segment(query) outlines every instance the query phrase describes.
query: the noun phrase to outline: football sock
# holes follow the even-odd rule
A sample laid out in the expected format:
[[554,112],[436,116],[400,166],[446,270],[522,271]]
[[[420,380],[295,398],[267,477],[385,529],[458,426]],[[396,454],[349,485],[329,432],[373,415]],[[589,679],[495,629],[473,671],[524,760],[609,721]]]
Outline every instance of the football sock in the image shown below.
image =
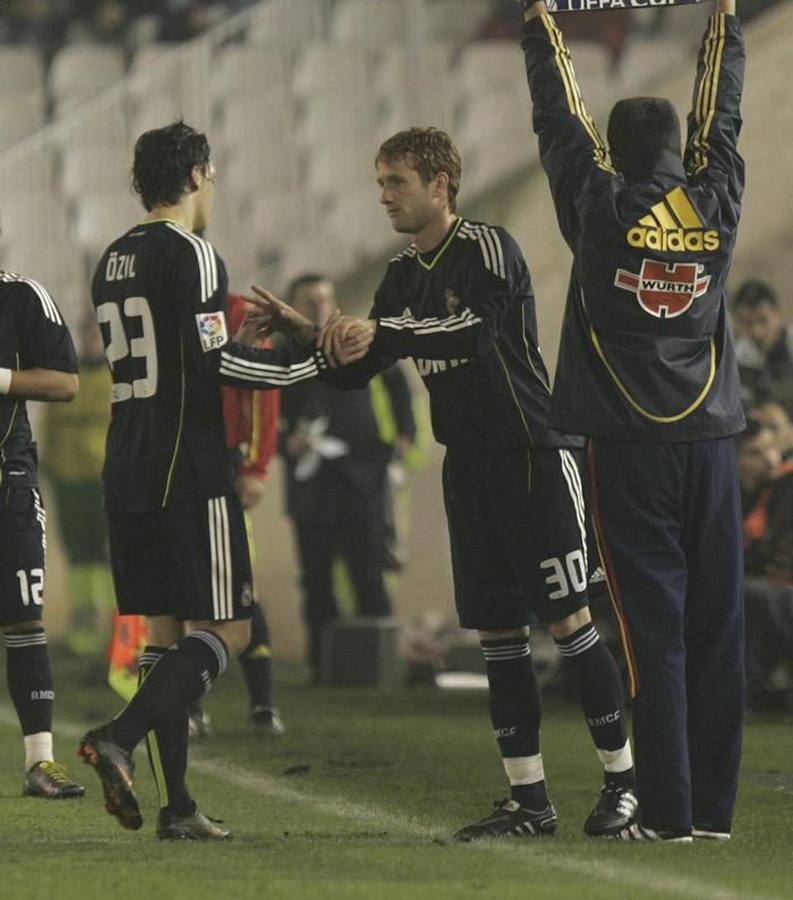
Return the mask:
[[52,673],[48,651],[45,628],[39,627],[27,631],[4,635],[6,650],[6,666],[8,690],[17,713],[25,743],[25,762],[26,770],[41,760],[52,760],[52,715],[54,692]]
[[273,708],[272,662],[269,632],[261,607],[258,602],[254,604],[251,625],[251,641],[239,659],[240,664],[247,688],[250,707]]
[[[188,816],[195,812],[196,807],[188,792],[185,782],[187,764],[188,730],[188,709],[176,708],[156,729],[147,733],[146,738],[147,754],[155,781],[161,808],[167,808],[176,816]],[[143,683],[155,664],[162,658],[168,649],[149,645],[144,649],[139,662],[139,686]]]
[[541,715],[540,695],[531,658],[528,637],[513,637],[481,641],[488,676],[490,713],[495,735],[499,745],[505,770],[511,786],[511,797],[522,805],[534,809],[541,808],[548,802],[539,745],[539,731]]
[[180,640],[175,648],[168,650],[151,670],[130,702],[109,726],[110,735],[114,741],[130,752],[147,733],[162,725],[170,715],[187,710],[188,705],[207,691],[215,679],[225,671],[228,659],[228,652],[222,639],[211,631],[194,631]]
[[51,732],[42,732],[23,736],[24,749],[25,755],[25,771],[27,771],[37,763],[43,761],[53,761],[53,738]]
[[599,636],[594,624],[590,622],[564,638],[554,638],[561,654],[573,666],[578,676],[582,706],[597,754],[605,769],[607,782],[631,784],[633,780],[633,762],[630,743],[628,739],[623,686],[619,670],[612,655]]

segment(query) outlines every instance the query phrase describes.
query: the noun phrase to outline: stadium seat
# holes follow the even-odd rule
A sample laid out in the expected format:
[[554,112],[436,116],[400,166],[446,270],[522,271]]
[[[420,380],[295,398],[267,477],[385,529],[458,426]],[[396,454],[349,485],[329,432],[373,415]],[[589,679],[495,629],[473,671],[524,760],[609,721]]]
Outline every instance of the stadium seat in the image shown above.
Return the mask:
[[610,52],[603,46],[590,41],[572,41],[568,43],[575,73],[587,110],[591,114],[597,114],[609,105],[609,86],[612,81]]
[[356,185],[363,187],[374,179],[374,161],[375,147],[356,145],[344,146],[331,143],[311,148],[308,156],[305,183],[316,196],[317,200],[325,200],[355,189]]
[[155,96],[148,100],[141,97],[136,99],[133,103],[133,111],[129,120],[129,132],[133,141],[144,132],[153,128],[161,127],[174,121],[185,114],[178,101],[172,94],[164,93],[160,96]]
[[215,60],[211,85],[213,96],[220,98],[254,95],[263,92],[270,94],[281,92],[286,93],[288,82],[288,62],[285,56],[276,45],[250,45],[232,45],[219,51]]
[[81,274],[80,254],[75,252],[74,233],[69,222],[65,206],[55,194],[44,187],[17,194],[5,194],[0,211],[0,243],[3,248],[3,264],[7,269],[40,280],[60,301],[62,291],[68,283]]
[[154,12],[138,14],[128,26],[125,43],[128,48],[136,51],[149,46],[156,46],[158,36],[161,30],[162,22],[159,16]]
[[148,66],[153,64],[162,57],[179,46],[177,43],[169,42],[153,42],[142,45],[135,53],[132,58],[131,65],[132,70],[144,69]]
[[265,274],[258,250],[254,245],[235,243],[232,237],[226,234],[215,248],[223,259],[227,269],[230,290],[240,292],[244,294],[250,294],[250,284],[255,283],[272,284],[272,277]]
[[355,42],[373,48],[384,47],[402,39],[405,35],[408,11],[408,5],[402,0],[389,0],[385,3],[374,0],[341,0],[334,8],[331,23],[331,38],[339,42]]
[[65,148],[62,154],[59,182],[65,196],[70,199],[79,200],[84,194],[124,189],[129,185],[131,161],[129,150],[125,146],[113,144],[106,145],[78,144]]
[[81,196],[76,208],[74,236],[80,247],[91,256],[98,257],[112,240],[124,233],[146,215],[129,190],[122,187]]
[[296,238],[286,244],[281,257],[280,274],[281,283],[286,283],[295,277],[306,271],[317,271],[326,273],[329,278],[336,278],[342,275],[351,267],[355,260],[353,247],[343,234],[322,233],[317,235]]
[[[677,64],[688,65],[688,48],[685,43],[673,38],[655,38],[651,40],[631,40],[626,43],[625,51],[618,67],[610,80],[616,82],[620,97],[626,92],[633,90],[630,86],[639,83],[650,84],[665,77]],[[572,52],[579,53],[579,46],[576,42]],[[606,59],[603,64],[608,65],[610,60]],[[576,64],[576,73],[580,68]],[[622,85],[626,86],[624,91]]]
[[317,213],[306,191],[288,191],[273,189],[253,198],[250,222],[251,233],[257,246],[266,253],[277,249],[292,239],[315,233],[317,229]]
[[0,94],[13,94],[43,90],[44,84],[43,62],[40,54],[34,47],[10,46],[0,46]]
[[455,81],[462,95],[496,91],[504,87],[510,88],[515,85],[521,85],[526,91],[526,77],[522,54],[518,44],[510,41],[484,41],[470,44],[463,49],[454,72]]
[[68,111],[115,83],[123,77],[125,69],[123,53],[120,48],[81,43],[66,46],[57,52],[51,64],[49,76],[49,88],[59,115]]
[[399,242],[406,243],[408,239],[403,236],[399,237],[393,232],[384,209],[379,201],[379,193],[372,167],[370,183],[339,195],[328,214],[323,218],[323,229],[330,233],[342,235],[348,240],[355,254],[356,261],[372,257]]
[[32,90],[29,95],[26,91],[19,94],[0,94],[0,151],[10,146],[39,129],[44,123],[43,99],[36,90]]
[[323,9],[320,3],[309,0],[268,0],[268,2],[256,4],[251,11],[251,18],[248,34],[248,40],[255,43],[268,43],[275,42],[282,47],[294,47],[321,36],[323,32]]
[[473,197],[487,190],[500,180],[515,175],[537,160],[538,154],[535,140],[523,141],[515,138],[495,140],[485,137],[468,147],[463,158],[464,168],[463,187],[467,198]]
[[483,21],[492,8],[491,0],[433,0],[423,5],[426,22],[424,31],[431,39],[451,41],[456,44],[463,44],[474,36]]
[[104,147],[116,146],[121,150],[128,150],[128,120],[126,104],[114,98],[112,102],[103,102],[89,105],[80,110],[78,114],[59,119],[51,141],[61,149],[77,146],[83,147],[100,146]]
[[531,112],[525,87],[517,89],[511,89],[502,93],[486,91],[469,97],[462,104],[455,131],[455,135],[464,158],[468,149],[481,143],[490,143],[495,144],[505,141],[514,141],[533,147],[536,143],[531,124]]
[[32,244],[39,253],[45,238],[54,237],[56,245],[60,245],[68,234],[69,228],[66,210],[58,196],[43,184],[38,187],[29,187],[19,193],[4,191],[0,213],[0,240],[11,240],[17,242],[26,242]]
[[257,243],[250,224],[251,197],[228,190],[216,194],[212,217],[207,236],[226,265],[231,286],[248,292],[251,278],[255,274],[257,254]]
[[220,108],[221,116],[217,130],[212,133],[217,137],[211,142],[221,144],[230,148],[239,143],[277,144],[280,149],[286,146],[293,140],[294,125],[290,106],[281,95],[262,94],[243,96],[233,95]]
[[253,191],[264,192],[274,189],[298,189],[299,161],[293,148],[276,141],[256,143],[240,138],[230,145],[225,144],[218,148],[217,157],[218,176],[224,187],[243,195],[249,194]]
[[416,72],[417,79],[426,84],[431,84],[433,95],[439,87],[445,91],[451,78],[454,47],[450,42],[432,41],[422,44],[416,54],[410,53],[404,45],[392,44],[385,48],[371,74],[371,83],[374,94],[378,97],[399,94],[404,88],[411,70]]
[[0,243],[0,257],[3,269],[32,278],[42,284],[55,299],[68,324],[74,328],[78,324],[90,305],[90,289],[87,284],[87,271],[82,253],[72,242],[69,236],[56,238],[53,234],[47,235],[47,252],[42,253],[43,241],[36,241],[27,236],[20,238],[9,233]]
[[[213,211],[207,237],[214,244],[220,240],[227,242],[236,240],[239,232],[249,236],[251,229],[250,225],[251,213],[251,196],[242,194],[227,189],[216,194],[213,204]],[[250,237],[246,237],[244,241],[254,243]]]
[[296,125],[295,134],[299,146],[305,148],[324,147],[329,143],[358,146],[371,142],[374,122],[374,117],[369,94],[367,92],[361,95],[352,95],[345,98],[334,95],[315,97],[305,107]]
[[341,101],[366,91],[369,83],[366,53],[362,47],[348,44],[331,44],[327,42],[315,42],[304,46],[298,57],[293,74],[292,87],[298,97],[310,98],[319,94],[334,93]]
[[47,196],[52,192],[54,183],[54,166],[57,156],[52,146],[43,142],[33,141],[20,158],[10,154],[4,161],[0,161],[0,215],[9,202],[14,202],[19,198],[37,198],[39,193]]
[[[393,45],[384,52],[372,74],[373,101],[377,116],[376,129],[378,138],[385,137],[412,124],[428,123],[452,132],[455,91],[451,76],[452,44],[433,42],[425,45],[415,58],[402,47]],[[432,90],[423,90],[421,85],[432,85]]]

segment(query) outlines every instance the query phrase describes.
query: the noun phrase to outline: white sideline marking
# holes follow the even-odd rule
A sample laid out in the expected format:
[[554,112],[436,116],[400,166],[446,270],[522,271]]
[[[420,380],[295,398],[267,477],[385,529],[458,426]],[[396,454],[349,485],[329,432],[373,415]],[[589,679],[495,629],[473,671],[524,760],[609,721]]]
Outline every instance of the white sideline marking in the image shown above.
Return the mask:
[[[773,900],[765,895],[734,891],[684,876],[666,875],[652,869],[621,861],[579,860],[549,848],[547,838],[520,843],[494,840],[470,843],[468,847],[473,851],[517,855],[527,860],[533,860],[564,873],[580,875],[624,886],[629,886],[667,896],[674,895],[697,900]],[[216,759],[203,758],[191,748],[191,770],[199,772],[240,790],[308,806],[324,814],[370,824],[417,838],[448,837],[452,829],[441,824],[428,826],[413,818],[390,813],[375,806],[356,803],[339,796],[307,794],[285,785],[277,778],[265,775]],[[69,738],[80,738],[86,727],[59,720],[54,729],[57,734]],[[7,707],[0,705],[0,725],[18,726],[16,715]],[[689,852],[692,845],[680,845],[675,848],[682,854]]]

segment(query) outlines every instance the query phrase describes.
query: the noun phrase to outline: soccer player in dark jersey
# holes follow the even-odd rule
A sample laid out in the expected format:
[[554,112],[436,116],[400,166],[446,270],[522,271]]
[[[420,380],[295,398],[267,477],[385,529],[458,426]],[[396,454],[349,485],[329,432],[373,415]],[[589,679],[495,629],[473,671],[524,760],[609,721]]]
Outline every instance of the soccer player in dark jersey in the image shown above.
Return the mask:
[[382,202],[395,230],[413,236],[413,243],[389,263],[367,322],[342,318],[328,329],[322,345],[345,364],[347,329],[366,330],[375,338],[364,359],[334,372],[326,379],[343,387],[356,388],[399,358],[412,357],[429,391],[434,435],[446,448],[442,482],[450,534],[456,603],[461,626],[478,630],[487,667],[492,722],[511,787],[511,797],[496,804],[492,814],[456,833],[459,840],[511,835],[541,835],[555,832],[558,818],[547,794],[540,747],[540,697],[530,654],[528,626],[532,615],[548,624],[561,653],[577,671],[585,716],[606,776],[600,800],[585,824],[589,834],[600,834],[624,826],[635,812],[632,753],[626,732],[623,691],[617,666],[592,622],[587,605],[588,570],[583,487],[579,469],[582,439],[557,432],[548,425],[550,394],[548,376],[538,348],[534,299],[529,273],[519,247],[504,229],[466,220],[455,212],[462,163],[449,135],[434,128],[415,128],[394,135],[381,146],[375,161]]
[[737,785],[744,691],[741,518],[733,436],[744,427],[736,361],[723,297],[740,213],[745,168],[737,150],[745,52],[734,0],[718,0],[701,48],[684,152],[677,116],[669,101],[652,97],[620,100],[610,113],[608,131],[612,167],[606,160],[605,146],[584,107],[564,41],[543,3],[526,3],[524,50],[542,162],[548,176],[561,229],[574,255],[550,420],[562,431],[588,434],[595,526],[625,649],[633,700],[640,819],[619,832],[624,840],[692,841],[692,837],[729,839]]
[[68,779],[63,766],[53,761],[52,716],[54,690],[45,630],[42,619],[45,575],[45,513],[37,485],[37,455],[26,408],[26,400],[69,402],[75,397],[78,385],[77,359],[71,336],[54,301],[40,283],[21,276],[0,271],[0,629],[6,649],[7,683],[22,728],[25,756],[24,795],[63,799],[83,796],[84,788]]
[[[110,245],[97,266],[91,291],[113,376],[112,413],[103,478],[113,572],[120,613],[147,615],[150,643],[141,656],[141,683],[137,694],[117,718],[84,736],[78,752],[96,770],[104,788],[107,809],[126,828],[137,829],[143,823],[132,782],[132,749],[148,734],[153,767],[163,775],[168,802],[159,812],[158,837],[171,839],[225,838],[229,831],[200,813],[185,786],[188,708],[226,668],[229,655],[239,655],[249,644],[253,586],[243,514],[228,461],[220,384],[254,388],[280,387],[315,376],[325,363],[310,322],[289,310],[277,316],[279,328],[293,337],[277,350],[256,348],[229,339],[226,320],[227,278],[224,264],[211,245],[195,234],[206,227],[211,213],[215,174],[206,137],[181,122],[142,134],[136,144],[132,180],[149,215]],[[256,341],[260,323],[246,319],[237,336],[250,345]],[[190,633],[183,637],[183,622],[189,622]]]

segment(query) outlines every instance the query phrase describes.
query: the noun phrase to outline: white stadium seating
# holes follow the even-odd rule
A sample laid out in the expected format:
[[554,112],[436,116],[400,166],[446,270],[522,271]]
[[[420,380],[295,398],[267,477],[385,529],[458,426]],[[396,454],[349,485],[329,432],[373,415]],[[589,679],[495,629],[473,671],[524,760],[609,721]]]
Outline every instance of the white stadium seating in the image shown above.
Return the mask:
[[331,39],[340,42],[357,42],[363,45],[377,48],[389,45],[404,38],[406,33],[406,23],[410,5],[400,0],[389,0],[385,3],[380,0],[340,0],[334,8],[331,23]]
[[[241,15],[237,26],[217,29],[192,44],[140,43],[155,33],[150,23],[131,36],[129,77],[101,99],[91,99],[125,77],[127,60],[121,48],[88,44],[68,44],[55,55],[46,79],[40,55],[28,48],[0,47],[0,152],[42,126],[48,92],[55,115],[55,129],[24,145],[26,154],[4,167],[0,156],[0,186],[4,227],[16,253],[24,240],[55,234],[65,255],[80,261],[95,253],[129,220],[136,201],[127,194],[133,142],[142,132],[181,118],[208,132],[218,170],[216,213],[211,235],[232,266],[243,267],[232,281],[278,263],[283,277],[303,268],[324,268],[334,274],[393,245],[396,240],[379,206],[373,160],[380,141],[411,125],[435,125],[450,132],[463,151],[465,196],[469,199],[537,160],[522,58],[517,43],[495,40],[471,42],[493,5],[488,0],[263,0]],[[607,50],[593,43],[576,42],[571,49],[590,112],[601,113],[616,82]],[[625,60],[628,73],[663,72],[669,47],[629,47]]]
[[288,90],[289,62],[285,54],[274,44],[243,44],[230,46],[219,51],[213,66],[211,89],[214,97],[241,97],[248,98],[264,91],[270,94],[281,92],[285,97]]
[[17,46],[1,46],[0,51],[0,94],[17,94],[23,92],[42,91],[44,86],[44,78],[43,63],[40,55],[33,47]]
[[34,89],[30,92],[22,92],[18,94],[0,94],[0,151],[11,146],[23,138],[33,133],[44,124],[43,97]]
[[125,64],[123,52],[117,47],[79,43],[65,46],[57,52],[51,64],[48,83],[50,92],[59,114],[66,113],[121,79],[125,72]]

